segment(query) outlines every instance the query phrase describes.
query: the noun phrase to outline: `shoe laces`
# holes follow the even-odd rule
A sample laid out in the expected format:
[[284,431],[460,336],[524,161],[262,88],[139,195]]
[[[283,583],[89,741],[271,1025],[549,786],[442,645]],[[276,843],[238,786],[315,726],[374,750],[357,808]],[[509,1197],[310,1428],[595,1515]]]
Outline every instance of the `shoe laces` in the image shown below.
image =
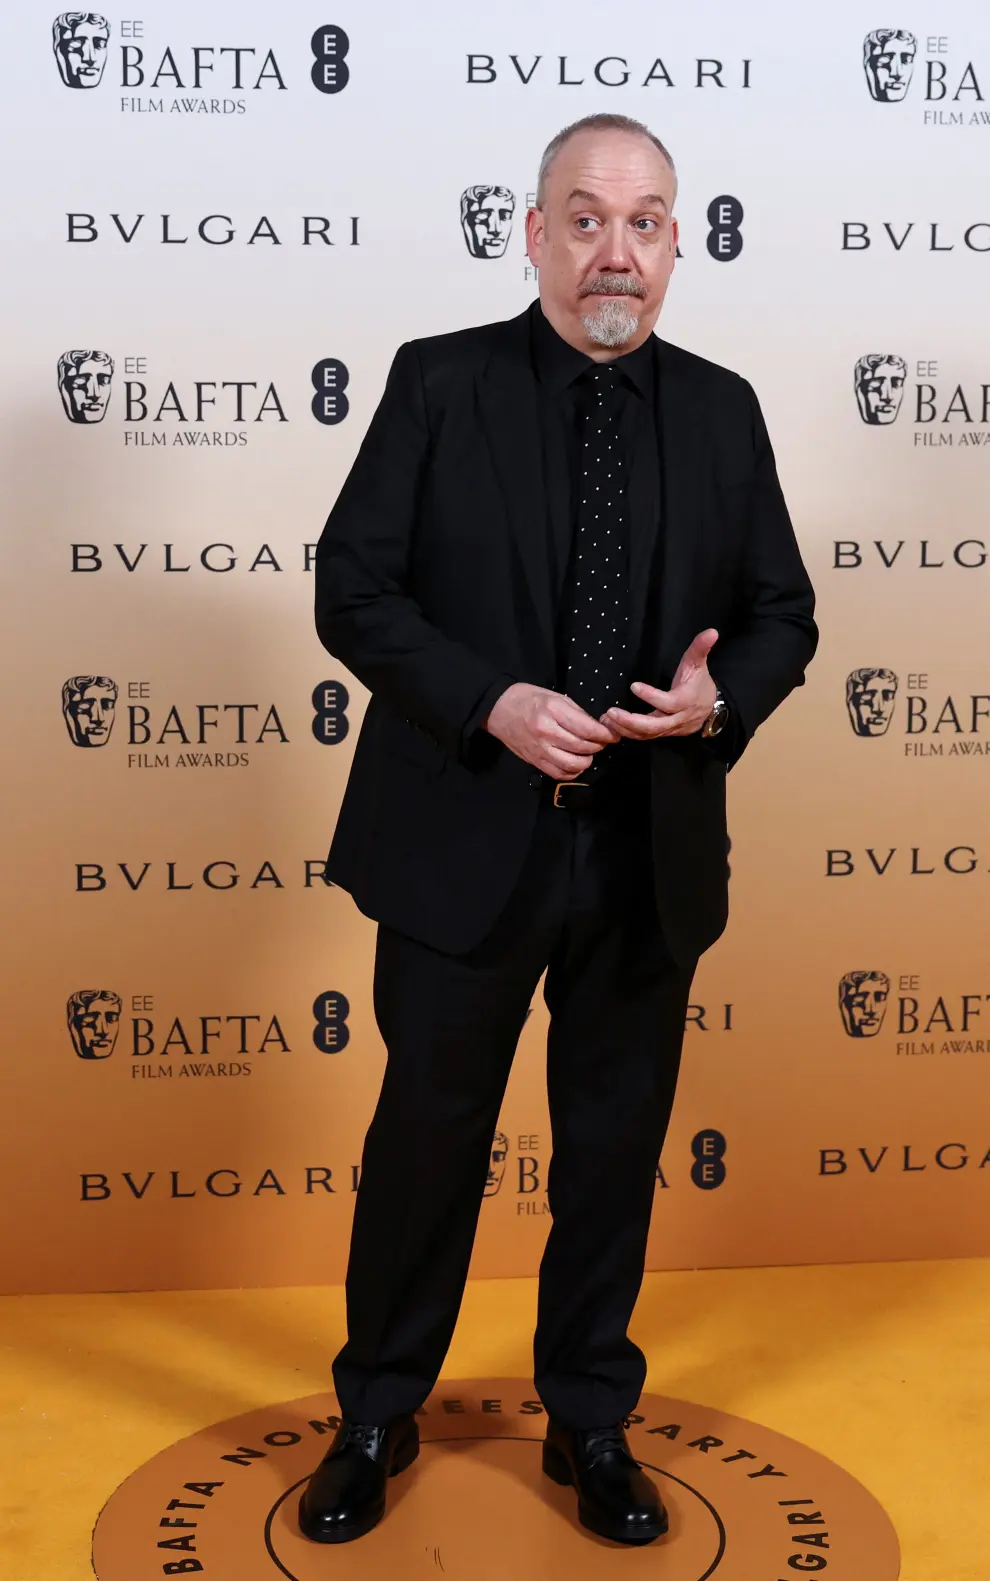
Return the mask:
[[585,1452],[589,1461],[595,1460],[608,1453],[619,1453],[634,1461],[625,1438],[624,1430],[631,1425],[630,1418],[625,1416],[620,1422],[586,1431],[584,1435]]
[[374,1458],[378,1448],[383,1429],[376,1425],[351,1422],[345,1422],[337,1448],[341,1451],[352,1447],[360,1450],[370,1458]]

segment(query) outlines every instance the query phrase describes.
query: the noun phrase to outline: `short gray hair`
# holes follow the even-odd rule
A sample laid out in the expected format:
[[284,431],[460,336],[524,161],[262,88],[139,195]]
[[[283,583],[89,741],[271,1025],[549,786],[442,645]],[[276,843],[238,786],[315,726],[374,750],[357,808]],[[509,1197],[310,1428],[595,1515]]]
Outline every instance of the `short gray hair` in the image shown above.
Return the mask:
[[672,157],[666,147],[645,124],[625,115],[610,113],[597,113],[585,117],[565,127],[548,144],[541,159],[537,181],[536,208],[542,208],[545,200],[545,186],[550,167],[562,147],[575,135],[586,130],[595,131],[618,131],[643,136],[648,139],[664,158],[676,177],[676,171]]

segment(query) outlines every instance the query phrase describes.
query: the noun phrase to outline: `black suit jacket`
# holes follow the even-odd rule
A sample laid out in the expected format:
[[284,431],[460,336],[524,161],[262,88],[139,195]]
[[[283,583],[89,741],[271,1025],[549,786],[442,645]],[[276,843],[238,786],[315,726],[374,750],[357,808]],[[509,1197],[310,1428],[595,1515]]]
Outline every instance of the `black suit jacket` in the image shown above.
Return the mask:
[[[555,687],[554,616],[571,524],[542,468],[528,311],[513,320],[404,344],[395,357],[383,397],[321,537],[315,562],[316,624],[321,641],[371,692],[327,864],[327,877],[350,892],[362,912],[438,949],[459,954],[483,940],[516,881],[534,828],[541,775],[488,733],[471,729],[478,703],[500,677]],[[677,960],[688,963],[718,938],[727,920],[726,772],[761,723],[798,684],[815,650],[814,596],[795,541],[758,402],[748,383],[730,371],[655,339],[663,532],[652,515],[632,509],[630,641],[638,677],[667,688],[685,647],[706,626],[721,632],[708,666],[733,703],[736,720],[729,763],[697,736],[650,743],[652,841],[658,907],[667,945]]]

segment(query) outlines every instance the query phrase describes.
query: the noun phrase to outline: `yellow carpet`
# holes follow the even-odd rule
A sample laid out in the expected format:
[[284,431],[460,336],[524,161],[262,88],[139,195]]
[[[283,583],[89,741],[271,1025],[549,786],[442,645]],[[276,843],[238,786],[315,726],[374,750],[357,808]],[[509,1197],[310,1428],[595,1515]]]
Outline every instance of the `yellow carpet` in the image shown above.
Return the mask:
[[[842,1464],[878,1497],[895,1521],[903,1551],[902,1581],[987,1581],[990,1576],[990,1260],[653,1274],[647,1277],[632,1330],[650,1359],[648,1388],[722,1408],[792,1435]],[[263,1404],[330,1388],[329,1359],[342,1336],[343,1293],[337,1288],[0,1298],[0,1574],[22,1581],[90,1581],[89,1534],[102,1504],[125,1476],[162,1447],[202,1426]],[[444,1376],[526,1376],[535,1310],[535,1280],[477,1282],[470,1286]]]

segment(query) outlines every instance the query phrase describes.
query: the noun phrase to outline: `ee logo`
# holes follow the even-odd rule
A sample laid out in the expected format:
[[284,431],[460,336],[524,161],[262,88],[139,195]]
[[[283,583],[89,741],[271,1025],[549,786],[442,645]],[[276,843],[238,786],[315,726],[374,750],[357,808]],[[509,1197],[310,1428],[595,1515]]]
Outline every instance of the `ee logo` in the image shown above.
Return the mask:
[[344,420],[349,412],[349,400],[344,392],[349,381],[349,372],[345,364],[334,358],[323,358],[312,368],[311,381],[316,392],[311,403],[311,410],[314,417],[324,425],[334,425]]
[[713,1129],[699,1131],[692,1140],[691,1149],[695,1161],[691,1170],[691,1180],[700,1190],[711,1190],[720,1187],[726,1179],[726,1168],[723,1161],[727,1145],[723,1133]]
[[311,40],[311,49],[315,58],[311,71],[311,80],[319,91],[328,94],[336,94],[345,88],[349,80],[349,69],[345,59],[350,47],[347,33],[337,25],[329,24],[317,29]]
[[345,686],[340,681],[329,681],[317,685],[312,694],[312,704],[315,711],[312,726],[314,737],[322,744],[338,744],[348,735],[349,723],[346,712],[350,696]]
[[347,1045],[350,1038],[350,1030],[346,1023],[349,1012],[349,1000],[339,991],[327,991],[316,998],[313,1005],[314,1024],[313,1041],[318,1050],[327,1053],[341,1052]]
[[744,214],[742,204],[735,197],[724,195],[713,200],[708,207],[707,216],[711,228],[707,238],[707,246],[710,256],[717,261],[731,261],[738,257],[743,247],[743,239],[739,230]]

